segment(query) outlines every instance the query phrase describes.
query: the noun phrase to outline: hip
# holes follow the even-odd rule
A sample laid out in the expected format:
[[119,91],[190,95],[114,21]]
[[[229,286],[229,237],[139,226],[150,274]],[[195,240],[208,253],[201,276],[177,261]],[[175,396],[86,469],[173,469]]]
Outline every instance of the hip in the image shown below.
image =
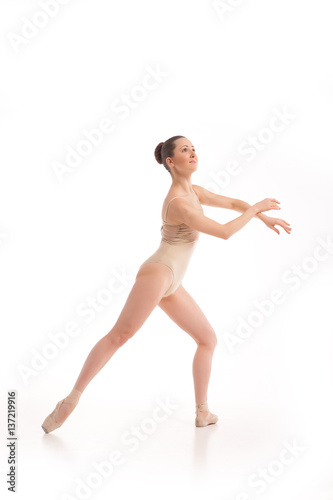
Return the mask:
[[197,240],[193,242],[180,243],[172,245],[162,240],[157,250],[151,255],[141,264],[140,269],[145,263],[154,262],[160,262],[168,266],[173,270],[178,269],[182,269],[186,268],[197,244]]

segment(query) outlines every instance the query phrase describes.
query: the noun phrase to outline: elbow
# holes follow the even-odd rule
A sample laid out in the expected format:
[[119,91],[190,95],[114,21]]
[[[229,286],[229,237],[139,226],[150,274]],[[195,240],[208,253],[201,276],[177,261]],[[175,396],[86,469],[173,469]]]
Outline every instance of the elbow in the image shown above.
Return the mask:
[[239,211],[238,205],[239,199],[232,198],[231,201],[230,206],[231,204],[230,209],[235,211]]

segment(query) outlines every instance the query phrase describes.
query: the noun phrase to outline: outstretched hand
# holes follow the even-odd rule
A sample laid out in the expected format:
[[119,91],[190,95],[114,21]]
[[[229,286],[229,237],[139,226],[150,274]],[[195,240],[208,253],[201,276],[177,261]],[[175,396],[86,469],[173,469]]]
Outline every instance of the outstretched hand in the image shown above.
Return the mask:
[[277,218],[270,217],[266,217],[265,220],[265,224],[271,229],[280,234],[279,230],[273,226],[277,225],[281,226],[288,234],[290,234],[292,229],[289,223],[281,219]]

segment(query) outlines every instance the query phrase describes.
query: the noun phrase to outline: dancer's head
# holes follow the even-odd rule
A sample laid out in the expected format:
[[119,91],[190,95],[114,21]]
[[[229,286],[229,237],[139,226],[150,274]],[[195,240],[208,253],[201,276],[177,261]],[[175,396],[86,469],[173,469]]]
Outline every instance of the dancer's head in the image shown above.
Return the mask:
[[155,150],[155,158],[158,163],[163,164],[166,169],[170,173],[173,178],[176,174],[181,175],[191,173],[197,169],[198,160],[193,144],[186,137],[179,135],[170,138],[164,142],[159,143]]

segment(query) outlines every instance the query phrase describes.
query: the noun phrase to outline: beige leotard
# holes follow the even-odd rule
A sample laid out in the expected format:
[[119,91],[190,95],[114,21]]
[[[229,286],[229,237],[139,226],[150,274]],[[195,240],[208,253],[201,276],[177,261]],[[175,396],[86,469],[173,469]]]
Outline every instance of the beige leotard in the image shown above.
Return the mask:
[[172,294],[178,287],[181,283],[187,269],[191,257],[198,240],[200,232],[183,223],[179,224],[170,224],[166,223],[167,211],[170,203],[176,198],[188,198],[189,203],[194,207],[202,212],[203,210],[198,198],[193,189],[191,194],[180,196],[176,196],[169,201],[166,207],[165,214],[161,228],[161,233],[162,237],[159,248],[146,260],[141,264],[140,269],[145,263],[154,262],[158,262],[164,264],[172,270],[173,274],[173,280],[171,285],[162,297],[166,297]]

